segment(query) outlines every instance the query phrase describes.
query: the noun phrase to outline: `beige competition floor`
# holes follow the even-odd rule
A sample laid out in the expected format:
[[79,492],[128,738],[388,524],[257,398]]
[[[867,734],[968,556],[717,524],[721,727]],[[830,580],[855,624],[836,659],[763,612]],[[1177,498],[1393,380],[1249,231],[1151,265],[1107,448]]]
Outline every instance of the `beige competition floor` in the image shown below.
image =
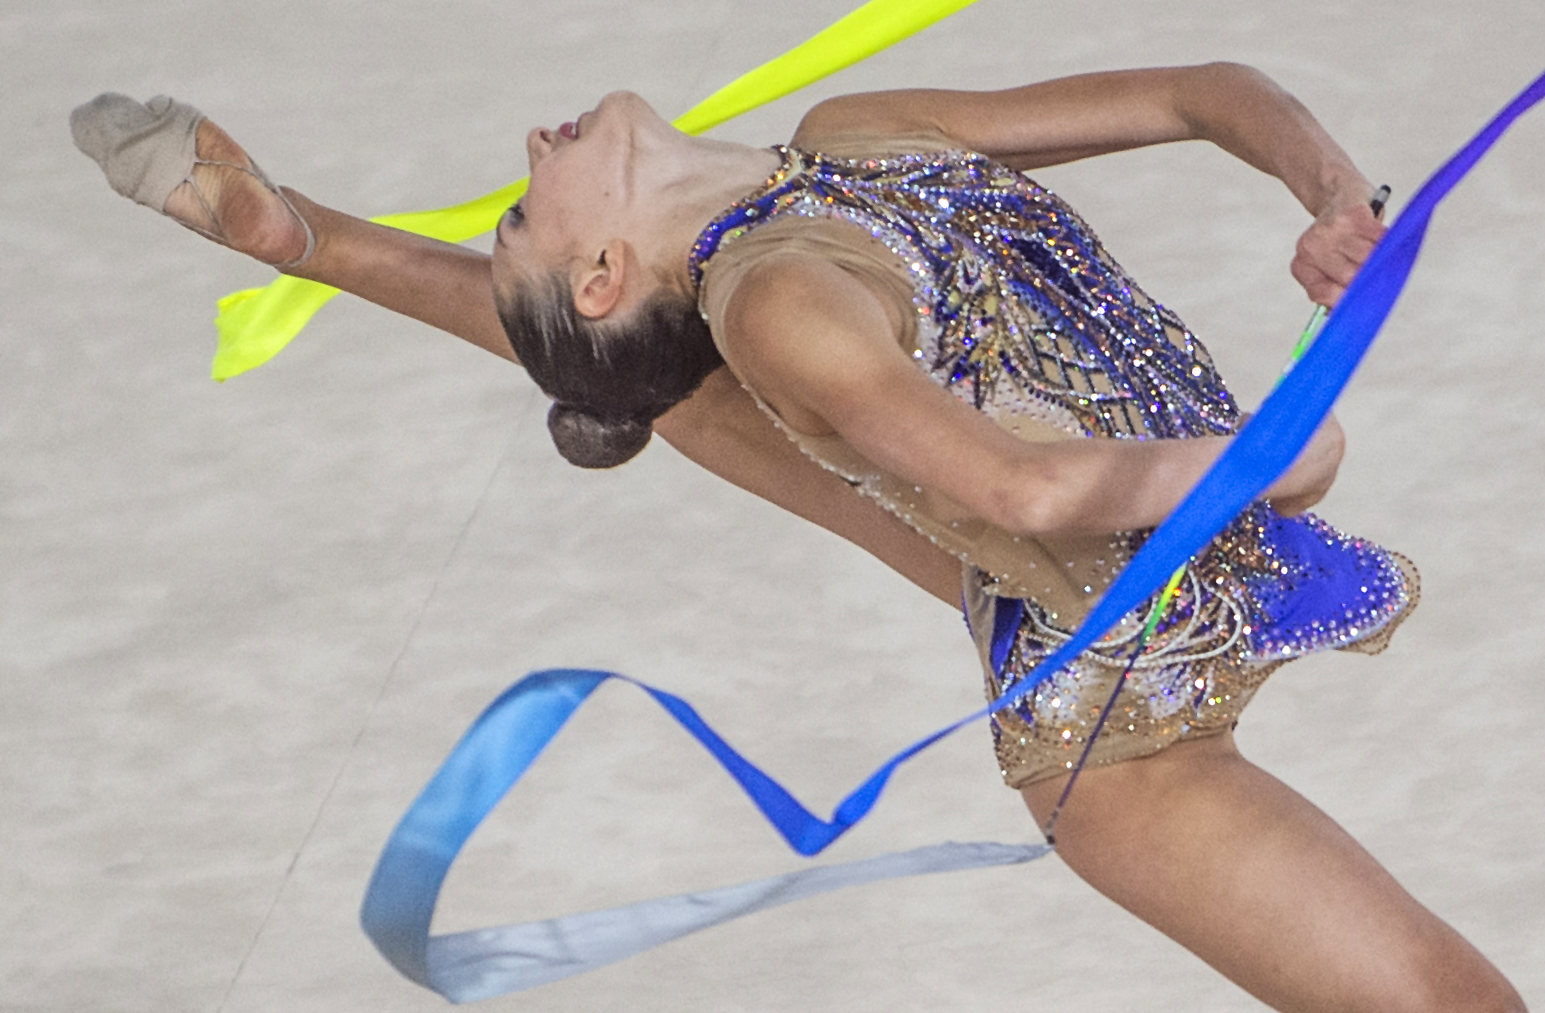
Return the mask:
[[[474,196],[524,173],[523,132],[573,117],[606,91],[629,86],[672,114],[843,14],[845,0],[574,0],[570,2],[0,2],[0,519],[0,1008],[4,1013],[438,1010],[442,1001],[396,977],[356,928],[357,902],[390,826],[471,717],[526,670],[562,664],[616,667],[689,696],[735,742],[810,801],[827,807],[889,750],[978,704],[978,674],[959,619],[848,546],[722,484],[660,446],[615,474],[570,470],[546,444],[542,399],[520,371],[414,323],[344,298],[269,367],[221,386],[207,380],[214,299],[269,274],[115,197],[69,142],[68,109],[101,90],[180,95],[214,114],[280,180],[358,214],[433,207]],[[1414,556],[1427,580],[1423,606],[1384,657],[1316,657],[1276,675],[1239,730],[1245,751],[1318,802],[1545,1007],[1545,535],[1545,411],[1545,111],[1535,112],[1443,209],[1406,297],[1340,407],[1351,449],[1325,515]],[[878,886],[756,916],[582,978],[487,1004],[493,1010],[757,1011],[1250,1010],[1258,1005],[1170,942],[1098,898],[1053,859],[1028,866]],[[839,91],[910,85],[994,87],[1100,68],[1227,59],[1257,64],[1301,96],[1400,205],[1435,164],[1545,65],[1545,6],[1537,0],[1292,0],[1286,3],[987,0],[896,49],[721,130],[725,138],[784,140],[807,103]],[[438,925],[452,929],[544,916],[781,872],[799,865],[709,762],[637,692],[606,688],[472,843],[450,880]],[[1042,173],[1093,221],[1119,257],[1208,341],[1245,403],[1259,400],[1308,311],[1286,268],[1303,216],[1280,186],[1209,148],[1188,145]],[[983,730],[941,746],[901,774],[875,817],[820,860],[848,859],[945,839],[1032,840],[1019,800],[999,786]]]

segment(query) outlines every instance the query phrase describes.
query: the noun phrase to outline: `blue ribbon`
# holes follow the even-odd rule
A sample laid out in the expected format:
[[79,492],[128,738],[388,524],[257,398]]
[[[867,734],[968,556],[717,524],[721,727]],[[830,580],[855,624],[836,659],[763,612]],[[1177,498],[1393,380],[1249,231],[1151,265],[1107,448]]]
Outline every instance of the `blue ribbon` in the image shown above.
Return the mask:
[[830,821],[818,817],[715,733],[685,700],[610,671],[566,670],[536,671],[505,692],[478,718],[394,830],[375,869],[361,910],[364,929],[384,956],[406,976],[456,1002],[488,997],[582,972],[703,927],[787,901],[874,879],[1032,860],[1047,852],[1043,846],[946,845],[839,866],[811,869],[764,881],[539,923],[429,938],[430,922],[442,880],[467,838],[596,687],[609,678],[629,682],[648,693],[719,761],[795,851],[806,856],[820,852],[868,813],[897,767],[938,740],[1012,703],[1063,667],[1164,584],[1171,573],[1198,551],[1289,467],[1318,427],[1381,328],[1410,275],[1434,210],[1516,119],[1545,96],[1542,74],[1424,184],[1360,270],[1312,346],[1171,516],[1157,528],[1069,640],[1008,693],[988,706],[927,736],[891,757],[837,806]]

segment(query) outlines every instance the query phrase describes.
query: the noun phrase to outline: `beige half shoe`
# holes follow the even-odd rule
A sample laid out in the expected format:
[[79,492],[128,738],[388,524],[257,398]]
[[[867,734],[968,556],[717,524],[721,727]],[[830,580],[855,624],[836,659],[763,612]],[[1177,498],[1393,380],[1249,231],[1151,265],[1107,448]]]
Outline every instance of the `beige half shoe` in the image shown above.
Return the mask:
[[206,118],[198,109],[165,96],[156,96],[144,104],[119,93],[104,93],[71,111],[70,124],[76,146],[100,166],[113,190],[164,215],[168,196],[186,181],[216,229],[206,229],[174,218],[186,227],[222,245],[232,245],[219,230],[218,218],[193,176],[198,165],[225,166],[250,175],[281,200],[303,227],[307,247],[299,258],[273,266],[283,269],[297,267],[309,258],[317,245],[312,229],[285,195],[249,157],[247,165],[198,158],[196,148],[197,127]]

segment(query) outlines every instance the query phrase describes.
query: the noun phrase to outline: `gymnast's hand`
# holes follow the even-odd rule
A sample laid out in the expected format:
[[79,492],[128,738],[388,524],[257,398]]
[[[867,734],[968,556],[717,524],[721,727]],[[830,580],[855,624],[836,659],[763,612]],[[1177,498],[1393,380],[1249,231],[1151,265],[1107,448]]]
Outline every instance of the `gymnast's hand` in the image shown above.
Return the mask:
[[1334,306],[1360,267],[1387,230],[1371,211],[1367,194],[1353,193],[1332,201],[1298,240],[1290,271],[1314,302],[1327,307]]
[[1334,415],[1328,415],[1290,468],[1266,490],[1264,497],[1278,513],[1288,517],[1303,512],[1321,500],[1333,485],[1344,451],[1344,433]]

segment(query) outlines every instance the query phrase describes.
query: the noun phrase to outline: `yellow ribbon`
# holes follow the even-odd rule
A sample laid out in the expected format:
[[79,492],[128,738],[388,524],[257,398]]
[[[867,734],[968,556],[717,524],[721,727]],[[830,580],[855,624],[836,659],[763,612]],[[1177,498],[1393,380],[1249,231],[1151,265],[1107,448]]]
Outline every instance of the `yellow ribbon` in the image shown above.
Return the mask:
[[[975,0],[871,0],[800,45],[718,90],[673,122],[678,129],[693,136],[803,87],[863,59],[970,5]],[[339,290],[316,282],[284,275],[265,287],[238,291],[221,298],[216,323],[220,340],[212,366],[212,378],[221,381],[262,365],[283,349]],[[505,209],[523,194],[528,180],[523,179],[469,202],[437,210],[384,215],[370,221],[451,243],[462,242],[492,230]]]

